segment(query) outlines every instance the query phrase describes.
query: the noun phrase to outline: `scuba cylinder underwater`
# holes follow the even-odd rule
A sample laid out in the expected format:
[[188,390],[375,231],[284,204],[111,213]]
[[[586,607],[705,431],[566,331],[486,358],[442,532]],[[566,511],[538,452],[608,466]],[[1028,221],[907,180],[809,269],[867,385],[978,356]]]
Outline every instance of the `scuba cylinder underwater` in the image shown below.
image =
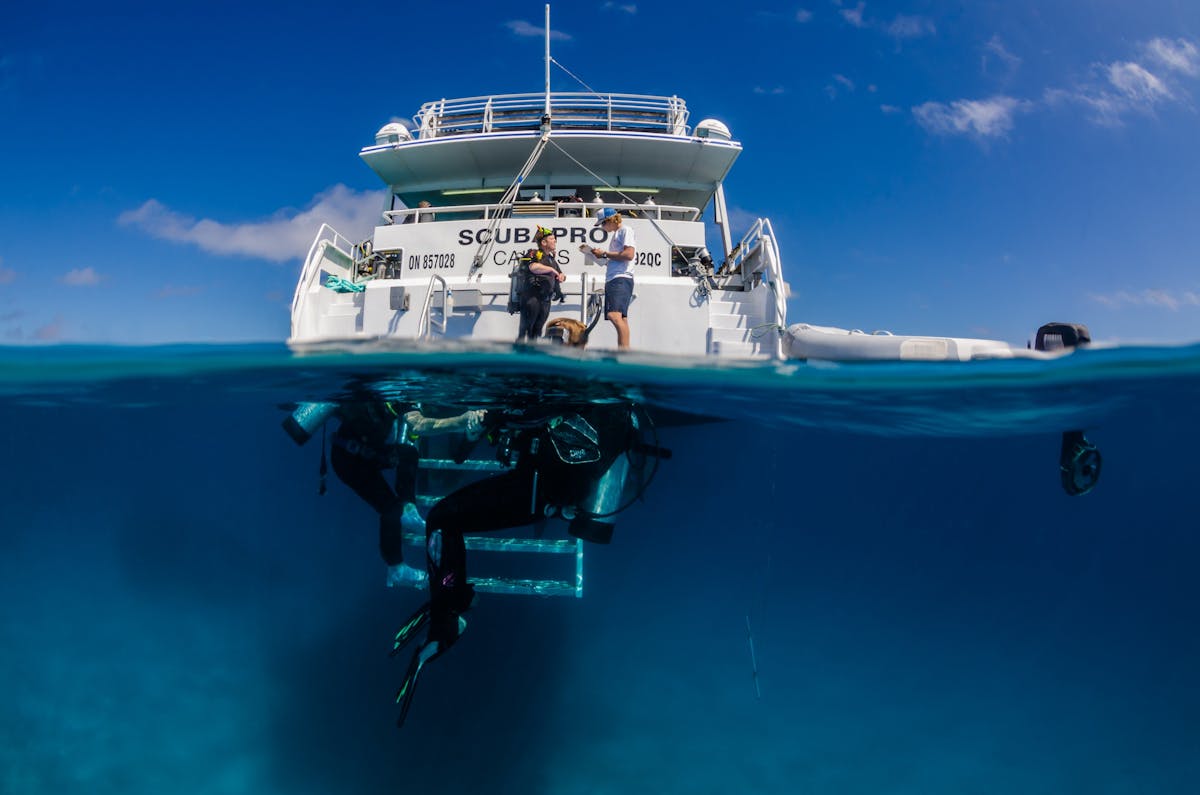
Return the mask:
[[305,402],[300,404],[283,420],[283,428],[294,441],[301,446],[307,443],[321,426],[338,410],[338,404],[331,402]]

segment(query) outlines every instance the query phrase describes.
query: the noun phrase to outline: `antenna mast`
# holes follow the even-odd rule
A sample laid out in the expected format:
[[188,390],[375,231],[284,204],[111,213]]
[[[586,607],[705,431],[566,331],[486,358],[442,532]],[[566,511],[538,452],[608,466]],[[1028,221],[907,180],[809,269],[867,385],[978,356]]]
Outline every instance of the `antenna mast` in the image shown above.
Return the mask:
[[544,120],[548,129],[549,118],[551,113],[550,80],[550,67],[551,63],[550,46],[550,5],[546,3],[545,8],[545,97]]

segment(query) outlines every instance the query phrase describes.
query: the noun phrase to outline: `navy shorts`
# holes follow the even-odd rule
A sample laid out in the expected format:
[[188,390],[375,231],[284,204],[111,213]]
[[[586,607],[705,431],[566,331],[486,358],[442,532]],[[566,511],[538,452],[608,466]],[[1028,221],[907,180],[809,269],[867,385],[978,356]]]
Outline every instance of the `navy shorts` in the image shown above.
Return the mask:
[[633,297],[634,280],[630,278],[620,277],[605,282],[605,301],[604,310],[605,314],[612,312],[618,312],[625,318],[628,314],[628,309]]

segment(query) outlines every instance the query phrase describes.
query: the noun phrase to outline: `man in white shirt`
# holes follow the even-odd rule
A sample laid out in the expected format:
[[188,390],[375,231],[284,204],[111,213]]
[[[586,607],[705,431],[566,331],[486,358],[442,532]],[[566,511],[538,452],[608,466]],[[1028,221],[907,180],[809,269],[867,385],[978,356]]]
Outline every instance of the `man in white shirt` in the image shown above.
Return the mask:
[[590,254],[607,262],[604,310],[607,318],[613,325],[617,333],[619,349],[628,349],[630,345],[630,331],[628,321],[628,309],[633,296],[634,281],[632,268],[636,243],[633,229],[622,226],[622,216],[615,209],[605,208],[598,211],[596,226],[602,227],[609,235],[607,251],[591,247]]

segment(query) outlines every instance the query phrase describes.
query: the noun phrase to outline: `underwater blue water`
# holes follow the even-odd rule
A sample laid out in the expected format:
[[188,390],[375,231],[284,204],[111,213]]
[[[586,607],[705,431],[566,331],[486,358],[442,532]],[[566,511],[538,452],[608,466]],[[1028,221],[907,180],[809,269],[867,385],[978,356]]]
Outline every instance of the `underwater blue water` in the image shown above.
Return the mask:
[[[1090,350],[1056,361],[958,365],[674,367],[667,361],[568,357],[540,352],[355,351],[296,356],[277,346],[0,349],[0,511],[0,793],[546,793],[1192,793],[1200,791],[1200,538],[1196,513],[1200,347]],[[297,447],[279,428],[291,402],[334,396],[359,379],[433,402],[499,406],[514,396],[634,398],[660,419],[660,443],[674,450],[641,501],[619,518],[612,545],[587,548],[584,599],[482,595],[461,642],[427,668],[403,730],[392,699],[405,663],[388,657],[393,631],[423,599],[421,592],[384,589],[372,512],[331,475],[327,495],[317,496],[319,444]],[[1100,485],[1085,497],[1067,497],[1058,484],[1060,432],[1081,427],[1105,456]],[[751,625],[761,698],[756,696],[746,621]]]

